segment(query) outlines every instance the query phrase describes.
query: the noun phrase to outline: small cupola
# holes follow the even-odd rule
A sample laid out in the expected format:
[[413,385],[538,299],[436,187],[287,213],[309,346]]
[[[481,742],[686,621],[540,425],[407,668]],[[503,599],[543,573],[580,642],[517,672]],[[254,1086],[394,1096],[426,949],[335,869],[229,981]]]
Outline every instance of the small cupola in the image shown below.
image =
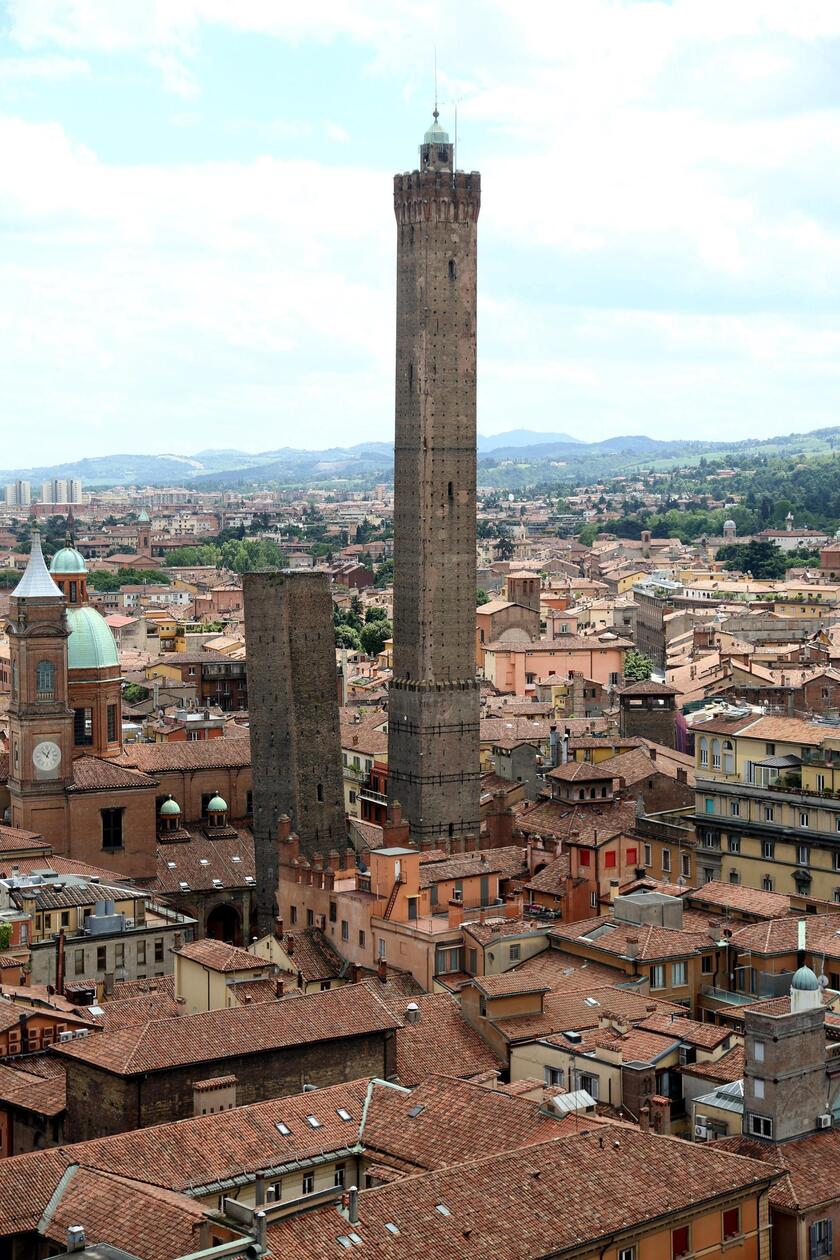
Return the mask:
[[208,803],[207,807],[208,823],[210,827],[216,827],[221,828],[227,826],[227,816],[228,806],[225,800],[216,792]]
[[162,803],[159,814],[161,827],[161,830],[168,831],[173,831],[179,828],[181,812],[180,807],[170,793],[167,799]]

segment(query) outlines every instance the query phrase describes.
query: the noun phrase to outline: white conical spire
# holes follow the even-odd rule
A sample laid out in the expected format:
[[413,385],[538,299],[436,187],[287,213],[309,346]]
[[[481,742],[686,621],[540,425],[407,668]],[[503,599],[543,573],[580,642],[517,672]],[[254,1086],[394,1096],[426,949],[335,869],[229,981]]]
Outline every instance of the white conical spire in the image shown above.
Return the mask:
[[46,566],[41,547],[40,533],[37,529],[32,531],[29,562],[21,580],[11,594],[11,598],[20,599],[47,598],[62,598],[62,592],[53,580]]

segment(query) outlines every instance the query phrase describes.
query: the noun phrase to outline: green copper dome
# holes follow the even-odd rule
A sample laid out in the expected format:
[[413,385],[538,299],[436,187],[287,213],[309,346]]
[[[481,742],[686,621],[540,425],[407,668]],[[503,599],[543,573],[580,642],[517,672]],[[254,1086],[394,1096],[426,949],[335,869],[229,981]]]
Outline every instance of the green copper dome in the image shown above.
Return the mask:
[[181,814],[180,805],[170,796],[167,800],[163,802],[160,811],[160,816],[176,816]]
[[207,806],[207,813],[226,813],[228,808],[227,803],[217,793],[209,802]]
[[806,966],[802,966],[795,973],[791,982],[791,988],[803,991],[812,991],[817,990],[821,987],[818,978],[812,969]]
[[150,523],[150,518],[147,512],[143,508],[138,517],[138,523]]
[[114,638],[104,619],[96,610],[89,606],[67,608],[67,617],[71,632],[68,642],[68,668],[73,669],[95,669],[120,665]]
[[51,574],[70,575],[81,574],[87,572],[85,559],[80,552],[73,547],[65,546],[54,555],[50,564],[50,570]]

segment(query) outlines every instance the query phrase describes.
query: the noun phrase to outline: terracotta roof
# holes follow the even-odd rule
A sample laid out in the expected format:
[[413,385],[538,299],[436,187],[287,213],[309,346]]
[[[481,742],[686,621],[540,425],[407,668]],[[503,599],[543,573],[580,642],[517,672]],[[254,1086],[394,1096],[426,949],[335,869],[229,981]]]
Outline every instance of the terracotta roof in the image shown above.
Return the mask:
[[179,743],[167,742],[151,744],[134,744],[126,747],[121,755],[113,760],[116,765],[133,768],[148,774],[153,774],[176,770],[239,768],[251,765],[250,740],[247,735],[225,736],[216,739]]
[[626,751],[599,763],[604,774],[623,779],[628,787],[637,786],[642,780],[657,774],[663,774],[674,780],[678,780],[678,772],[683,771],[683,780],[688,788],[694,788],[694,763],[689,764],[678,754],[672,757],[662,754],[657,750],[654,758],[648,748],[642,747]]
[[683,1042],[710,1050],[716,1048],[733,1037],[732,1030],[724,1026],[705,1023],[689,1018],[681,1017],[672,1012],[671,1015],[660,1013],[649,1015],[640,1023],[639,1027],[650,1031],[672,1035]]
[[[11,897],[22,904],[29,901],[33,902],[37,909],[48,910],[69,907],[90,906],[104,899],[122,900],[133,899],[142,901],[148,898],[148,894],[138,888],[133,888],[122,885],[108,885],[101,883],[62,883],[32,884],[24,887],[11,889]],[[68,948],[76,938],[68,937]]]
[[[740,911],[746,914],[758,915],[762,918],[777,918],[790,916],[791,912],[790,898],[786,895],[751,888],[745,885],[736,885],[722,881],[711,881],[688,892],[686,899],[689,904],[699,903],[703,907],[712,908],[719,907],[726,910]],[[840,915],[837,915],[837,925],[840,929]]]
[[634,924],[604,916],[568,924],[554,925],[550,931],[551,938],[559,942],[577,941],[594,950],[628,958],[629,937],[637,937],[636,957],[641,961],[690,956],[698,951],[712,947],[711,938],[703,932],[669,928],[648,924]]
[[677,695],[676,689],[654,680],[650,679],[632,683],[618,692],[622,696]]
[[[400,1084],[414,1086],[445,1068],[449,1075],[461,1077],[473,1076],[483,1071],[500,1071],[502,1065],[480,1036],[463,1020],[457,1000],[448,993],[437,993],[398,998],[385,998],[386,1004],[393,1015],[403,1023],[396,1033],[396,1074]],[[419,1023],[413,1024],[405,1020],[405,1010],[411,1000],[420,1008]]]
[[571,955],[554,948],[548,948],[517,965],[515,972],[544,980],[554,993],[566,993],[614,985],[624,978],[624,973],[615,968]]
[[168,1260],[196,1249],[198,1225],[206,1218],[207,1209],[184,1195],[157,1187],[83,1168],[70,1168],[57,1201],[51,1202],[38,1231],[54,1243],[66,1246],[68,1227],[82,1224],[90,1241],[107,1238],[108,1242],[146,1260]]
[[528,881],[525,886],[530,892],[542,892],[557,895],[565,895],[568,880],[570,873],[570,857],[568,853],[562,853]]
[[96,1019],[106,1032],[113,1032],[124,1028],[147,1024],[150,1021],[172,1018],[180,1015],[183,1010],[183,1004],[177,1001],[171,986],[168,990],[164,988],[151,992],[122,998],[103,1000],[101,1004],[102,1014]]
[[421,862],[420,871],[420,888],[427,888],[435,883],[462,879],[474,876],[498,874],[503,864],[495,861],[492,849],[485,852],[473,852],[453,856],[443,860]]
[[640,1022],[656,1012],[683,1012],[685,1008],[666,1002],[655,1001],[647,994],[620,988],[615,984],[598,988],[590,988],[567,992],[549,993],[543,998],[543,1013],[493,1020],[494,1027],[509,1043],[533,1041],[569,1030],[579,1031],[598,1027],[602,1017],[609,1014],[634,1022]]
[[[118,764],[98,758],[85,756],[76,758],[73,763],[73,783],[70,790],[76,792],[142,789],[154,788],[157,784],[157,780],[144,773],[129,768],[124,764]],[[191,744],[187,747],[196,746]]]
[[268,969],[270,965],[266,960],[237,947],[211,938],[204,938],[188,942],[171,952],[216,972],[227,973]]
[[525,975],[516,971],[510,971],[498,974],[473,977],[473,984],[484,996],[492,998],[523,994],[532,994],[549,992],[551,987],[536,977]]
[[632,835],[636,822],[636,802],[632,800],[618,800],[601,804],[585,803],[579,807],[572,803],[548,800],[527,805],[518,812],[518,825],[522,831],[561,838],[573,845],[584,845],[591,847],[605,843],[620,834]]
[[172,1019],[159,1020],[54,1046],[53,1052],[116,1074],[129,1076],[283,1048],[391,1030],[399,1025],[365,985],[352,985],[275,1002],[204,1012]]
[[759,1160],[786,1174],[770,1190],[771,1205],[787,1211],[804,1212],[824,1204],[836,1204],[840,1177],[840,1130],[827,1130],[814,1133],[804,1138],[779,1144],[761,1143],[741,1135],[719,1140],[718,1145],[727,1152]]
[[0,877],[5,877],[11,874],[13,866],[23,875],[29,875],[35,873],[52,872],[58,875],[75,875],[85,879],[97,879],[103,883],[127,885],[132,883],[118,872],[59,855],[51,854],[49,856],[21,857],[8,857],[0,854]]
[[727,1084],[743,1079],[744,1074],[745,1051],[743,1045],[736,1045],[729,1051],[716,1060],[694,1063],[683,1067],[683,1073],[716,1083]]
[[[253,884],[255,877],[254,840],[249,830],[236,828],[233,836],[226,834],[210,840],[203,831],[191,829],[185,833],[190,838],[184,842],[161,844],[156,851],[156,876],[150,887],[159,893],[171,893],[212,890],[219,887],[213,880],[221,880],[221,886],[228,889],[246,887]],[[183,883],[188,885],[187,889],[181,888]]]
[[0,1063],[0,1102],[45,1116],[58,1116],[64,1111],[66,1104],[66,1074],[62,1065],[56,1062],[48,1055],[27,1056],[21,1063]]
[[[411,1256],[413,1260],[437,1260],[457,1254],[467,1260],[497,1256],[520,1260],[576,1249],[631,1227],[683,1217],[690,1208],[768,1184],[773,1173],[759,1161],[736,1159],[718,1149],[719,1143],[703,1146],[635,1131],[627,1126],[608,1126],[454,1166],[359,1192],[357,1233],[364,1239],[364,1254],[372,1260]],[[268,1233],[269,1248],[286,1260],[321,1260],[346,1254],[337,1237],[344,1225],[332,1205],[270,1223]]]
[[49,851],[51,847],[42,834],[6,825],[0,824],[0,853],[6,853],[18,851],[35,850]]
[[611,771],[603,768],[607,763],[594,763],[583,761],[571,761],[556,767],[550,771],[547,777],[557,781],[572,782],[602,781],[613,777]]
[[677,1037],[664,1035],[634,1027],[624,1032],[605,1027],[592,1030],[585,1035],[580,1043],[570,1042],[562,1032],[544,1039],[549,1043],[574,1054],[587,1055],[599,1049],[616,1053],[623,1063],[655,1063],[665,1056],[678,1051],[679,1041]]
[[[756,954],[766,955],[796,953],[798,946],[798,917],[786,917],[737,927],[733,925],[732,942],[741,950],[748,949]],[[806,948],[831,958],[840,958],[840,914],[806,915]]]
[[[304,928],[285,933],[280,942],[286,952],[295,971],[299,972],[306,983],[338,978],[346,971],[346,964],[323,931],[318,928]],[[293,952],[289,950],[289,941],[293,939]]]
[[543,920],[524,918],[513,919],[505,916],[500,906],[500,914],[486,917],[484,921],[465,919],[462,924],[462,930],[483,945],[508,939],[514,939],[527,935],[534,936],[547,935],[549,925]]

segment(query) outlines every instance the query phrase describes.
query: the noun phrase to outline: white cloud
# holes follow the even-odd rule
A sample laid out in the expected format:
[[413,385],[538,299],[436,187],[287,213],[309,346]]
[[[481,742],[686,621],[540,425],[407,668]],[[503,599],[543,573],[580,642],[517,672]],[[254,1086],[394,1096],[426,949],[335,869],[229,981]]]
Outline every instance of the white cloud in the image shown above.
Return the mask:
[[56,80],[83,77],[90,75],[90,64],[82,58],[53,55],[47,56],[7,57],[0,59],[0,85],[17,83],[35,80]]

